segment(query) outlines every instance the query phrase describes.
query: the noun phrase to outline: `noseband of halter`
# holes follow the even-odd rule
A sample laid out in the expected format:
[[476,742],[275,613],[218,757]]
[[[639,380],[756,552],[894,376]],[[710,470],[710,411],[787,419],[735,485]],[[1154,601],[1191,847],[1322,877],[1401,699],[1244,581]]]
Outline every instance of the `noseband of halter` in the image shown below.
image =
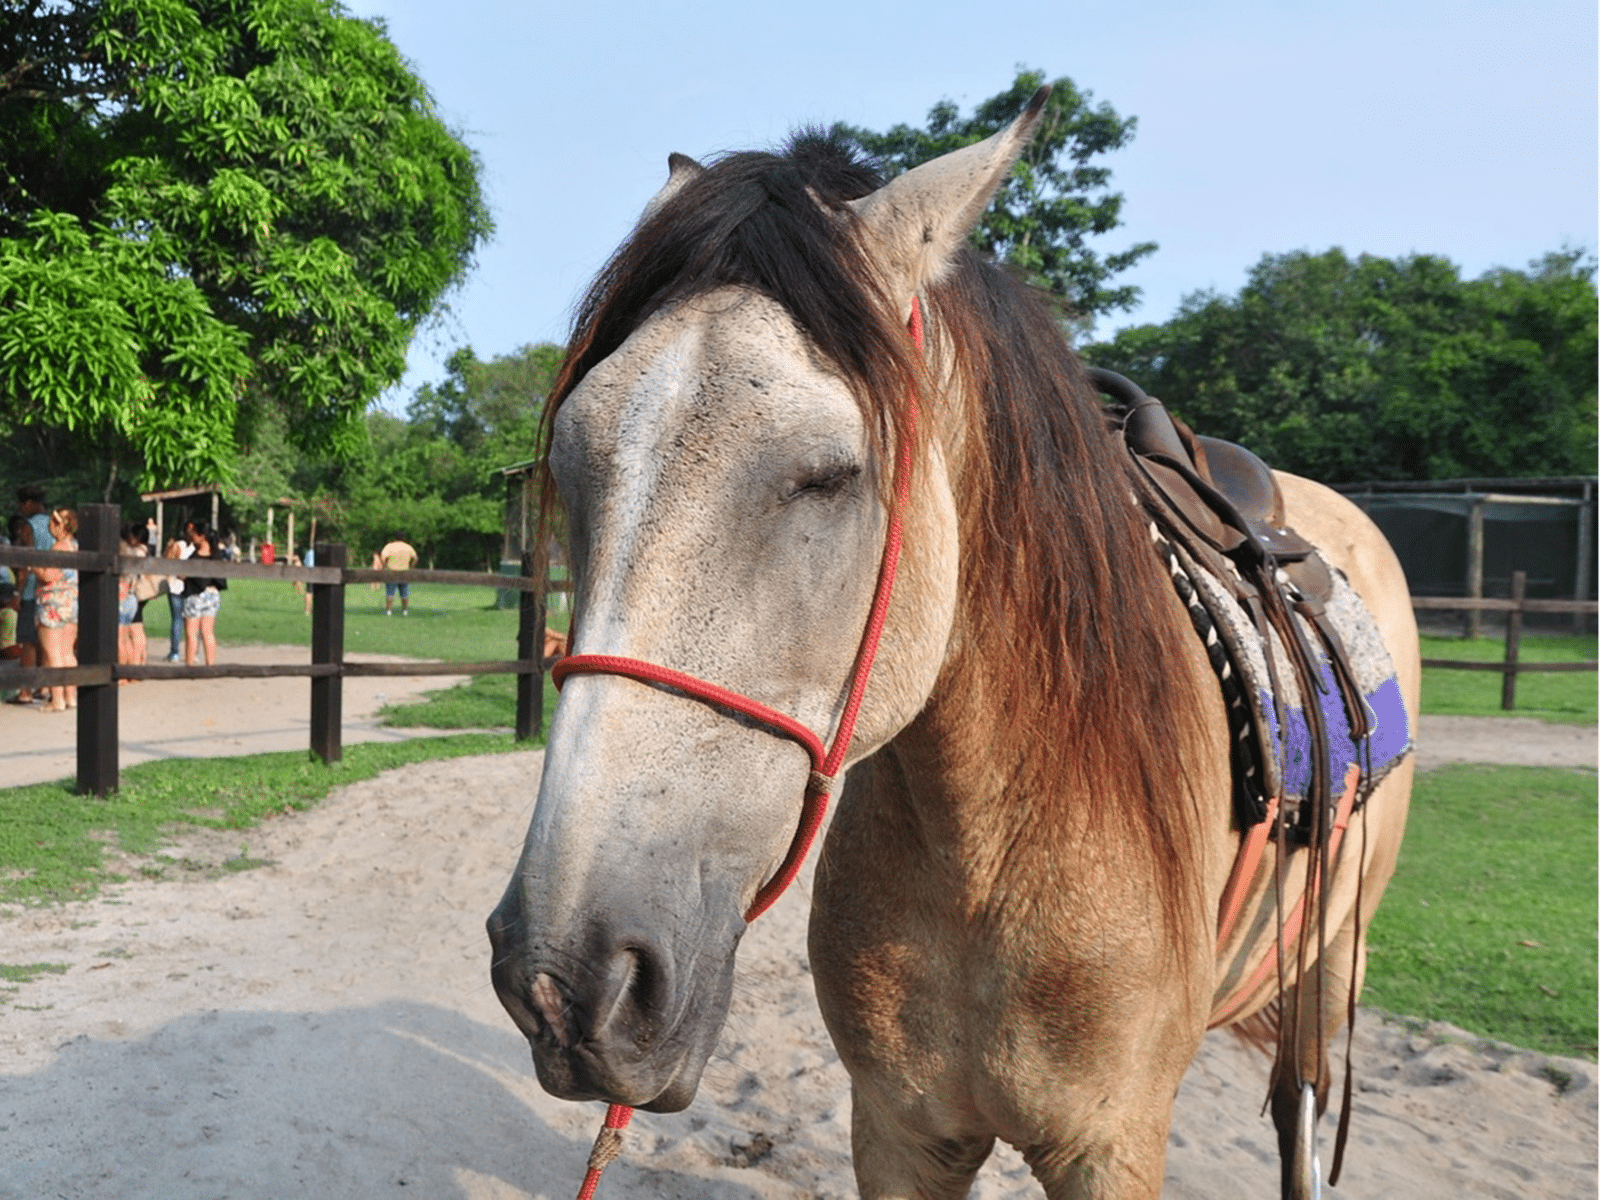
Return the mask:
[[[663,687],[753,721],[803,746],[812,761],[800,819],[788,852],[776,873],[758,890],[744,917],[749,923],[771,906],[796,876],[823,821],[832,790],[848,752],[856,719],[873,665],[893,589],[902,541],[902,523],[910,486],[912,429],[908,429],[898,448],[895,482],[882,561],[871,609],[852,672],[846,701],[831,747],[826,749],[820,736],[799,721],[753,699],[681,672],[631,657],[600,654],[570,655],[555,662],[550,674],[558,689],[569,676],[577,674],[612,674]],[[913,296],[908,329],[919,351],[923,345],[922,312],[917,298]],[[909,420],[916,421],[916,403],[913,395]]]

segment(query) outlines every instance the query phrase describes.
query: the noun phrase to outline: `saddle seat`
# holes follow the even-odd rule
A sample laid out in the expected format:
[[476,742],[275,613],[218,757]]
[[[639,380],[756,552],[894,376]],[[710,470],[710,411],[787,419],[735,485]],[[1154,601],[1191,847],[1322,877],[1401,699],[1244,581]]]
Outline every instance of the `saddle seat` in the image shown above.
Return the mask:
[[1285,524],[1282,493],[1269,467],[1258,455],[1239,444],[1199,434],[1195,439],[1195,456],[1202,478],[1208,478],[1250,524],[1281,527]]
[[1140,392],[1127,405],[1122,428],[1127,443],[1167,501],[1193,530],[1218,552],[1231,557],[1253,536],[1280,563],[1302,561],[1314,551],[1310,544],[1286,527],[1282,493],[1268,465],[1248,448],[1218,438],[1196,435],[1159,401]]

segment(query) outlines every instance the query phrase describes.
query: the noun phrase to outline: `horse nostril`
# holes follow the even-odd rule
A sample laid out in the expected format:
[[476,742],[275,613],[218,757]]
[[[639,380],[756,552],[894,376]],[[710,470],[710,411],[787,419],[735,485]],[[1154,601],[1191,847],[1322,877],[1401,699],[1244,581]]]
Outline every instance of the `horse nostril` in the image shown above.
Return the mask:
[[540,973],[535,976],[529,993],[530,1001],[537,1014],[544,1022],[559,1047],[570,1048],[575,1040],[568,1018],[570,1004],[556,982],[548,974]]
[[614,1011],[631,1031],[632,1037],[641,1044],[650,1041],[658,1030],[670,1005],[670,975],[660,955],[647,946],[634,945],[622,949],[614,960],[614,979],[618,985]]
[[632,948],[625,953],[630,961],[630,974],[626,990],[629,997],[638,1009],[647,1013],[653,1011],[661,1001],[660,988],[662,974],[653,957],[646,949]]

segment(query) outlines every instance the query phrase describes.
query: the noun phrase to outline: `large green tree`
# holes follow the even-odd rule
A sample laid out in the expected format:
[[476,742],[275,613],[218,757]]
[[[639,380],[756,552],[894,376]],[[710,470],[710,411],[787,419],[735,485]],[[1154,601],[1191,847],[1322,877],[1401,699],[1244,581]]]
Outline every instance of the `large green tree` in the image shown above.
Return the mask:
[[[1119,116],[1108,103],[1092,104],[1092,93],[1079,89],[1069,77],[1056,78],[1042,119],[1031,142],[972,235],[974,245],[1013,266],[1056,299],[1066,317],[1085,327],[1097,316],[1135,307],[1140,289],[1113,281],[1115,277],[1157,249],[1152,241],[1103,255],[1089,244],[1089,238],[1111,232],[1120,224],[1124,196],[1109,189],[1110,170],[1091,161],[1132,141],[1138,119]],[[851,140],[876,159],[891,176],[996,133],[1013,121],[1046,80],[1044,72],[1023,68],[1008,89],[978,104],[968,117],[948,98],[933,106],[923,129],[901,124],[881,133],[841,124],[832,131]]]
[[490,226],[474,155],[437,117],[426,89],[375,23],[352,18],[333,0],[9,0],[0,10],[0,426],[12,440],[68,434],[83,457],[100,457],[149,485],[227,478],[266,408],[277,407],[298,451],[338,458],[359,451],[366,405],[401,375],[410,335],[465,273]]
[[1331,482],[1592,474],[1596,455],[1597,302],[1593,259],[1580,250],[1556,252],[1522,270],[1498,269],[1468,281],[1447,258],[1421,254],[1392,259],[1363,255],[1353,258],[1336,248],[1320,254],[1301,251],[1263,257],[1235,297],[1203,292],[1187,296],[1171,321],[1122,330],[1108,342],[1083,348],[1085,360],[1120,371],[1173,407],[1200,432],[1242,442],[1279,467]]

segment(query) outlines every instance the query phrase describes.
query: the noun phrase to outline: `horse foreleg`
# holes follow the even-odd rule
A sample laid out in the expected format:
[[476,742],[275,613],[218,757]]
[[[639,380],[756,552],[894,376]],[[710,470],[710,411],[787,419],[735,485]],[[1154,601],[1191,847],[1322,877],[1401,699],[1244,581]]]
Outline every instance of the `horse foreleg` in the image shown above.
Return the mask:
[[859,1087],[852,1088],[852,1157],[861,1200],[960,1200],[967,1196],[977,1173],[994,1147],[993,1137],[933,1138],[916,1134],[872,1104]]

